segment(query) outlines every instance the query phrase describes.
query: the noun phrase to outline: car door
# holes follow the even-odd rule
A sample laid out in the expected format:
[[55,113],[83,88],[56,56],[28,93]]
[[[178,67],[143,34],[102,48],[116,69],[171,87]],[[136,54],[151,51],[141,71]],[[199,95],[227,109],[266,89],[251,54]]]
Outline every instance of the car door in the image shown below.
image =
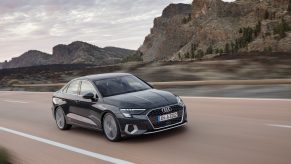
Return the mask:
[[64,98],[67,104],[67,109],[65,109],[65,113],[67,117],[69,122],[76,123],[75,118],[73,117],[78,111],[77,103],[79,99],[78,93],[79,95],[80,82],[82,81],[78,80],[71,81],[67,88],[64,94]]
[[[80,87],[79,98],[76,105],[77,107],[77,114],[82,117],[79,117],[79,119],[81,119],[83,125],[87,126],[91,128],[101,129],[101,122],[99,118],[101,117],[101,111],[97,108],[96,107],[99,102],[98,101],[97,96],[97,92],[95,88],[92,83],[87,80],[82,80],[80,84]],[[92,99],[84,99],[83,96],[88,93],[93,93],[95,96],[95,98],[91,100]]]

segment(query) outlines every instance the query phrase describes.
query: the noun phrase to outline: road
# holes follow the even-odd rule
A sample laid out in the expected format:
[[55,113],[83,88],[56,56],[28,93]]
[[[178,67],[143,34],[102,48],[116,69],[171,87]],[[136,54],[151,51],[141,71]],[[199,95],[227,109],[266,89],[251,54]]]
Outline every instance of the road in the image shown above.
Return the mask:
[[185,97],[183,99],[188,108],[188,126],[157,134],[148,135],[126,139],[117,143],[108,142],[100,132],[74,127],[68,131],[62,131],[58,130],[52,117],[50,109],[51,93],[9,92],[0,92],[0,146],[6,147],[15,156],[15,163],[83,163],[90,164],[114,162],[121,163],[156,163],[160,164],[177,163],[221,164],[230,163],[243,164],[247,163],[264,164],[272,164],[276,163],[285,164],[290,164],[291,158],[291,99],[254,99],[232,98]]
[[217,97],[238,97],[245,98],[243,97],[252,98],[287,98],[291,99],[291,85],[219,85],[213,86],[210,85],[206,86],[189,87],[185,88],[170,88],[164,89],[169,91],[178,95],[190,96]]

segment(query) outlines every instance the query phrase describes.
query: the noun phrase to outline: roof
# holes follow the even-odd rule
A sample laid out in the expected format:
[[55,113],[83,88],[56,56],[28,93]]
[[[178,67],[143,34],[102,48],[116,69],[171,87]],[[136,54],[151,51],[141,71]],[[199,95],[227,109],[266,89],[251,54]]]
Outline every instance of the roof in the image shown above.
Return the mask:
[[132,75],[128,73],[105,73],[103,74],[98,74],[85,76],[77,78],[75,79],[78,80],[83,80],[81,79],[92,80],[90,81],[95,80],[100,80],[104,79],[117,77],[121,76]]

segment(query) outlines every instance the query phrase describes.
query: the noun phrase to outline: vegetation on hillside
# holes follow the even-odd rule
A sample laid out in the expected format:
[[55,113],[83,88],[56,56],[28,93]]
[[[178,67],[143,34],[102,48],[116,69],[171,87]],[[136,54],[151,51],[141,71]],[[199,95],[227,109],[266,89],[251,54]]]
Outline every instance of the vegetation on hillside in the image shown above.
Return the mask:
[[275,33],[273,34],[277,34],[279,35],[279,39],[281,39],[285,37],[286,37],[286,32],[291,30],[290,29],[290,28],[284,19],[282,18],[280,23],[275,27],[273,32]]
[[0,147],[0,164],[10,164],[11,163],[11,159],[10,154],[6,151],[8,150],[4,150],[6,149]]
[[291,13],[291,0],[289,0],[288,7],[287,11],[290,13]]
[[133,54],[128,56],[122,60],[123,63],[137,61],[143,61],[142,56],[143,55],[139,53],[135,53]]

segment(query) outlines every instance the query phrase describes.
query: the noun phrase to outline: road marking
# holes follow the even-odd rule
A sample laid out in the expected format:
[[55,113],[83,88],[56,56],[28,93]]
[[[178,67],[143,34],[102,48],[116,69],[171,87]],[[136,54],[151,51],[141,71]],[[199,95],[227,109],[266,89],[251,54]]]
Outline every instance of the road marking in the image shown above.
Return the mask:
[[211,99],[216,100],[214,99],[221,100],[253,100],[257,101],[255,100],[262,101],[287,101],[291,102],[291,99],[282,99],[266,98],[245,98],[229,97],[198,97],[192,96],[194,97],[188,96],[180,96],[181,98],[188,99]]
[[68,145],[53,141],[43,138],[42,138],[28,134],[17,131],[10,129],[2,127],[0,127],[0,130],[3,131],[17,135],[27,138],[44,143],[54,146],[64,149],[74,152],[91,157],[105,161],[112,163],[125,164],[134,164],[131,162],[115,158],[101,154],[89,151],[79,148]]
[[274,124],[268,124],[268,126],[278,127],[285,128],[291,128],[291,126],[290,125],[286,125]]
[[30,103],[28,102],[16,100],[10,100],[2,99],[1,101],[13,103],[24,103],[22,104],[26,103]]

